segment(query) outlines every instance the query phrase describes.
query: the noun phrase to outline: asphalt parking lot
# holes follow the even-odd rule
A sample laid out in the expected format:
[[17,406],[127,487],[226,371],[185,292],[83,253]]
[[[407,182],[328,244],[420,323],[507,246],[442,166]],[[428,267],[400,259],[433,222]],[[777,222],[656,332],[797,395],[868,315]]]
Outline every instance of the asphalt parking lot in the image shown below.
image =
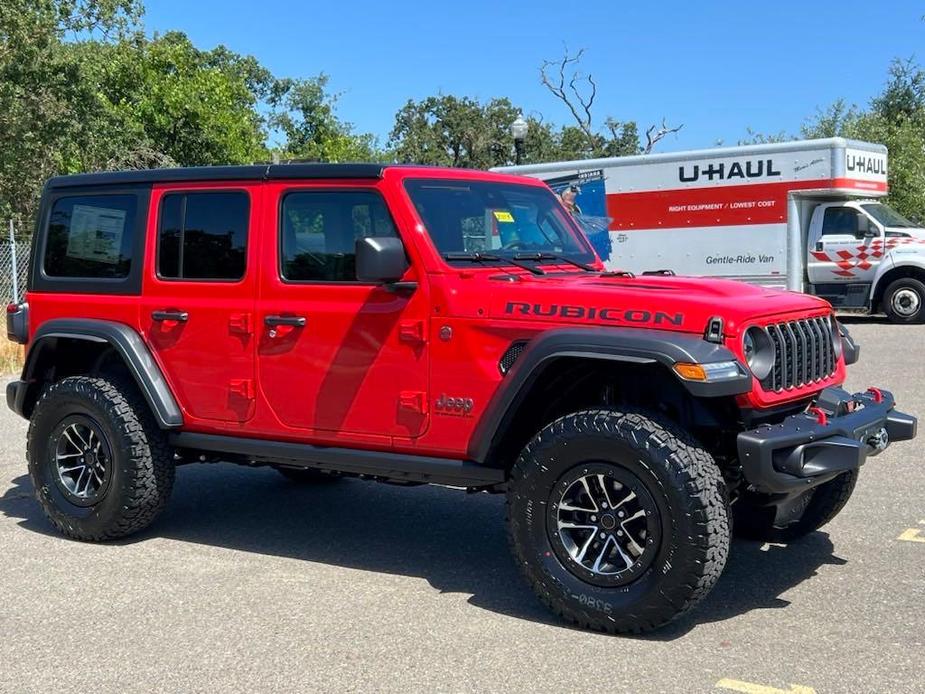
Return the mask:
[[[706,602],[684,619],[655,634],[635,639],[582,632],[560,623],[540,606],[513,566],[504,535],[502,498],[435,488],[402,488],[350,480],[326,487],[294,487],[273,471],[221,465],[181,467],[171,502],[161,519],[142,535],[118,544],[92,545],[65,540],[54,533],[34,501],[24,462],[25,423],[3,408],[0,425],[0,692],[301,691],[420,691],[799,692],[925,692],[925,438],[893,447],[864,467],[857,492],[843,513],[828,527],[788,546],[735,542],[726,572]],[[862,362],[851,369],[848,387],[884,386],[895,393],[901,410],[925,416],[925,326],[897,326],[859,318],[848,325],[862,347]]]

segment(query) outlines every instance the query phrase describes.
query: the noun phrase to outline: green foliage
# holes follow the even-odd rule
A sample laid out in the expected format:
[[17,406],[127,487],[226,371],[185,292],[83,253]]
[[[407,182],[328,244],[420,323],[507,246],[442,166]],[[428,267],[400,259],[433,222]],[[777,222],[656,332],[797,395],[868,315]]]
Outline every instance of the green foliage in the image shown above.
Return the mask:
[[277,79],[253,57],[239,55],[222,46],[201,51],[180,31],[148,38],[139,31],[141,4],[135,0],[4,0],[0,6],[0,166],[0,219],[16,216],[25,230],[31,226],[43,182],[52,175],[93,170],[185,165],[230,164],[269,160],[268,135],[281,133],[283,156],[330,161],[377,158],[375,139],[368,135],[357,135],[333,113],[336,98],[326,92],[327,77],[310,80]]
[[329,78],[323,74],[314,79],[298,80],[281,80],[275,85],[270,101],[274,109],[270,119],[271,126],[277,129],[285,138],[280,155],[281,159],[298,159],[329,162],[374,161],[384,156],[377,150],[377,143],[374,137],[368,134],[355,134],[351,125],[340,120],[334,113],[338,95],[330,93],[327,88]]
[[[510,164],[514,154],[514,142],[509,129],[521,110],[505,98],[496,98],[484,103],[472,98],[442,95],[428,97],[420,101],[409,100],[396,116],[388,144],[396,161],[481,169]],[[556,127],[543,121],[540,117],[531,116],[527,119],[528,129],[524,144],[523,163],[619,156],[641,153],[636,122],[623,123],[607,120],[607,134],[594,134],[590,139],[582,129],[576,126]]]
[[885,144],[889,152],[889,176],[890,192],[886,201],[907,217],[925,222],[925,71],[910,61],[895,61],[891,67],[889,79],[882,93],[872,100],[869,108],[863,111],[840,100],[821,112],[804,126],[802,133],[806,138],[838,136]]

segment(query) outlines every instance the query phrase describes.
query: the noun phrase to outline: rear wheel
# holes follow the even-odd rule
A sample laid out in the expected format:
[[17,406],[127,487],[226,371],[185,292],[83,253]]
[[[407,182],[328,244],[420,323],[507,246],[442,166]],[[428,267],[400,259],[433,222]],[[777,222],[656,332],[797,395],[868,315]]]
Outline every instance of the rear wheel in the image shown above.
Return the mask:
[[147,527],[163,509],[172,488],[175,470],[170,449],[162,432],[154,421],[146,404],[133,386],[117,384],[105,379],[80,376],[66,378],[50,386],[37,404],[30,423],[27,446],[29,470],[37,498],[49,520],[63,534],[79,540],[102,541],[126,536]]
[[792,510],[786,520],[782,522],[776,518],[775,508],[769,504],[766,496],[745,494],[733,504],[733,529],[736,536],[748,539],[769,542],[788,542],[808,534],[827,524],[841,512],[854,490],[858,477],[858,470],[844,473],[833,479],[805,492],[801,496],[789,501],[788,505]]
[[892,322],[901,323],[920,323],[925,322],[925,283],[915,278],[908,277],[898,279],[890,283],[884,294],[883,301],[883,310]]
[[691,608],[708,593],[724,568],[729,546],[728,518],[721,475],[711,456],[672,425],[646,413],[599,410],[572,413],[548,425],[525,447],[512,471],[507,502],[509,535],[514,555],[539,599],[563,618],[585,627],[614,633],[647,631],[662,625]]

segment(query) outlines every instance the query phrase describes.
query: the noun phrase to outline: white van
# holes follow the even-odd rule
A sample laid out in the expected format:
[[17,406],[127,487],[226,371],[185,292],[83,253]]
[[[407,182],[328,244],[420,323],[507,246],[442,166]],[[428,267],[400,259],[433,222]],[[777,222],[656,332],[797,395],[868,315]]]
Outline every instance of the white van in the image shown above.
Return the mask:
[[881,145],[835,138],[682,152],[509,167],[496,170],[541,178],[560,194],[570,187],[577,192],[576,211],[595,247],[609,269],[635,272],[669,270],[679,274],[724,277],[811,293],[828,299],[837,309],[886,314],[896,322],[925,322],[925,230],[877,200],[887,194],[887,150]]

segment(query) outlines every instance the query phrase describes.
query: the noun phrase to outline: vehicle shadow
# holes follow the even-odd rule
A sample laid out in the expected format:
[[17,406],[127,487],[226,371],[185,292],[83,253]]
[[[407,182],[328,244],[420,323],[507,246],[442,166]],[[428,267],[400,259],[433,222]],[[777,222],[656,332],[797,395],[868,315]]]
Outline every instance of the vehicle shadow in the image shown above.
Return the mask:
[[[269,469],[247,469],[224,464],[181,467],[173,496],[161,519],[146,531],[119,544],[128,545],[158,537],[382,573],[421,577],[442,593],[468,593],[471,605],[521,619],[569,628],[535,599],[510,557],[504,527],[503,498],[497,495],[465,495],[458,491],[434,487],[405,488],[352,480],[318,486],[296,485]],[[833,546],[826,534],[818,531],[787,547],[735,541],[724,575],[705,602],[689,615],[657,632],[639,638],[669,641],[683,636],[701,623],[722,621],[756,609],[783,608],[790,603],[780,595],[815,574],[821,565],[846,563],[833,555]],[[0,514],[18,519],[22,529],[45,534],[56,534],[34,500],[31,482],[25,474],[15,479],[0,499]]]

